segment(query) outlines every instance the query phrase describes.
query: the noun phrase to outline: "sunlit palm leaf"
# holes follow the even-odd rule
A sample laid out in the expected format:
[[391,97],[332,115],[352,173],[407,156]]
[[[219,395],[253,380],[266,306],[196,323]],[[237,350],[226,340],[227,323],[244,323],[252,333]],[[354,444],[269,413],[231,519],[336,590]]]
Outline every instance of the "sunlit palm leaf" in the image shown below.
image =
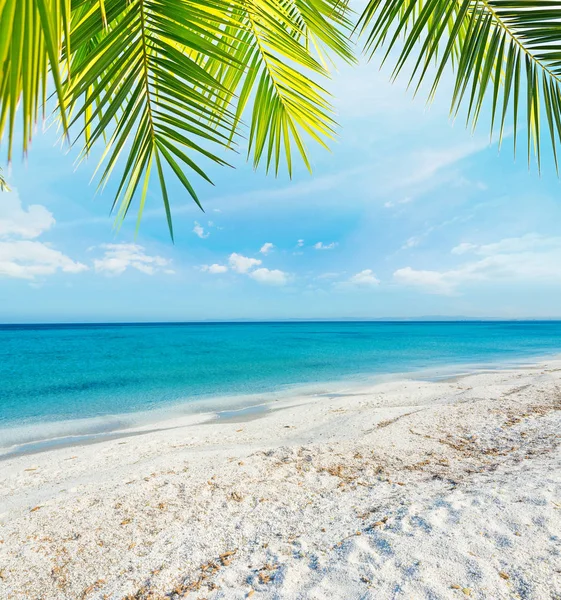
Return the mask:
[[100,185],[104,187],[113,173],[120,172],[114,206],[121,221],[137,197],[140,219],[152,175],[158,181],[171,230],[171,210],[166,180],[172,173],[200,207],[200,203],[191,181],[193,173],[208,180],[203,163],[226,164],[222,150],[235,144],[246,108],[253,110],[247,132],[255,166],[266,156],[267,168],[273,161],[277,172],[283,154],[290,173],[292,166],[291,143],[295,145],[309,167],[304,141],[305,135],[325,145],[325,139],[332,136],[334,127],[327,96],[315,79],[328,76],[325,60],[330,51],[349,61],[353,58],[344,32],[350,30],[346,6],[337,0],[5,0],[0,5],[2,20],[0,58],[4,67],[0,81],[1,135],[7,122],[10,155],[12,146],[17,103],[23,99],[25,149],[39,108],[44,102],[48,70],[52,73],[63,130],[72,132],[75,143],[83,144],[84,157],[98,145],[104,148],[100,169]]
[[241,25],[227,30],[235,41],[229,46],[238,62],[249,67],[243,71],[235,68],[227,68],[212,61],[206,64],[233,93],[237,92],[235,124],[236,127],[249,102],[254,101],[249,133],[248,156],[252,154],[255,168],[266,156],[267,170],[273,162],[277,173],[283,155],[290,174],[292,170],[292,143],[309,169],[310,165],[303,134],[325,147],[327,140],[333,137],[335,123],[332,118],[328,94],[316,81],[328,75],[326,60],[330,51],[349,63],[354,60],[345,32],[351,30],[351,23],[348,19],[346,4],[333,0],[242,0],[237,14]]
[[[16,123],[16,112],[21,112],[23,136],[22,143],[24,154],[27,150],[39,113],[44,106],[47,93],[48,73],[50,69],[59,103],[59,113],[63,124],[66,128],[67,122],[61,74],[66,66],[61,60],[62,41],[68,38],[71,8],[69,0],[3,0],[0,4],[0,140],[6,129],[8,138],[7,157],[11,161]],[[21,108],[19,100],[23,100]]]
[[[192,171],[208,180],[207,175],[188,154],[199,153],[219,164],[226,162],[204,147],[204,143],[227,146],[227,133],[221,132],[232,120],[226,107],[214,100],[225,92],[217,81],[192,58],[192,54],[200,52],[229,63],[231,58],[219,49],[212,32],[219,29],[226,22],[229,5],[217,1],[211,4],[180,0],[105,0],[106,27],[95,10],[79,15],[74,24],[71,42],[73,46],[87,48],[83,53],[74,55],[71,65],[71,81],[67,82],[70,106],[74,108],[72,125],[83,123],[82,133],[86,136],[85,153],[89,152],[107,134],[101,185],[105,184],[116,167],[120,153],[127,154],[114,205],[119,204],[118,217],[124,218],[141,183],[140,214],[143,208],[152,165],[155,163],[171,233],[170,205],[164,182],[164,164],[173,172],[194,200],[201,205],[186,173]],[[211,126],[209,116],[218,120],[219,128]],[[184,19],[178,19],[175,13],[184,9]]]
[[[360,20],[359,29],[367,34],[366,49],[370,54],[383,47],[387,56],[400,39],[402,43],[394,72],[396,77],[408,63],[414,65],[410,81],[417,87],[436,69],[429,96],[434,95],[446,66],[451,63],[456,76],[451,112],[456,115],[462,105],[467,106],[467,122],[476,125],[485,99],[490,98],[492,130],[498,119],[501,138],[508,118],[512,119],[515,147],[520,114],[519,105],[525,104],[529,161],[533,147],[539,167],[541,160],[541,143],[542,129],[546,128],[552,144],[557,167],[557,145],[561,139],[561,3],[548,0],[370,0]],[[546,112],[546,124],[542,123],[541,110]]]

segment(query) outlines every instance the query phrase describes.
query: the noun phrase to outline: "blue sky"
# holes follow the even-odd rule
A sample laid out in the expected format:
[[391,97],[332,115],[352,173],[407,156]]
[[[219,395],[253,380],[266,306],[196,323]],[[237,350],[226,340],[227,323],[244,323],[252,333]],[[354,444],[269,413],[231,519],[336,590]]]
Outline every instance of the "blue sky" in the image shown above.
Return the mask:
[[506,140],[500,155],[496,144],[490,144],[485,119],[474,135],[448,119],[447,93],[443,91],[429,110],[422,97],[414,101],[401,84],[388,84],[388,75],[373,64],[341,69],[331,84],[341,130],[331,152],[312,147],[313,176],[300,167],[292,178],[268,176],[246,164],[243,149],[239,157],[229,156],[237,169],[210,169],[216,186],[196,185],[207,213],[202,213],[176,183],[171,186],[176,243],[170,241],[157,188],[151,189],[141,229],[136,237],[134,216],[116,233],[110,215],[111,189],[98,196],[90,180],[96,161],[75,167],[73,154],[56,149],[57,134],[51,130],[35,137],[28,160],[14,163],[8,177],[14,192],[0,196],[0,322],[159,320],[412,317],[427,315],[518,318],[561,316],[561,206],[560,185],[547,151],[542,175],[527,170],[524,143],[517,161],[513,160],[511,139]]

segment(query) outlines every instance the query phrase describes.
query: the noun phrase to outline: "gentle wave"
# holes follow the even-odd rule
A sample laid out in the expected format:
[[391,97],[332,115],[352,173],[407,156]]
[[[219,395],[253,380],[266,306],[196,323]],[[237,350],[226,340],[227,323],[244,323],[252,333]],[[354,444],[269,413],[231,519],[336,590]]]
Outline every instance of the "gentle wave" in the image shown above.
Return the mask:
[[556,353],[528,359],[522,358],[484,363],[468,363],[441,365],[409,372],[364,374],[352,378],[318,383],[285,385],[266,393],[227,395],[195,400],[186,398],[175,403],[150,410],[38,423],[23,423],[0,427],[0,458],[57,447],[69,446],[142,433],[148,429],[173,427],[174,419],[189,417],[210,418],[215,415],[222,414],[232,417],[248,409],[272,407],[277,402],[300,398],[330,396],[351,396],[359,389],[393,381],[410,380],[439,381],[480,372],[536,365],[545,360],[561,357]]
[[435,377],[481,366],[504,365],[519,360],[535,360],[561,351],[561,322],[353,323],[322,322],[318,323],[169,324],[24,327],[0,327],[0,448],[6,448],[78,436],[104,436],[145,426],[177,416],[266,403],[291,395],[333,393],[341,388],[415,373],[417,377]]

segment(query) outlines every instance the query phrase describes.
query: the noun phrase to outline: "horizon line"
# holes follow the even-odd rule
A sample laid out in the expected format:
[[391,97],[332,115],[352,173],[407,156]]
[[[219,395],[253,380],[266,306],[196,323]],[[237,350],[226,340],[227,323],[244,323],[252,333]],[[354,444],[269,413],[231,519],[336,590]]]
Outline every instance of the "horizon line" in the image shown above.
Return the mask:
[[0,328],[13,327],[46,326],[54,327],[59,326],[93,326],[116,325],[132,326],[151,325],[186,325],[219,324],[263,324],[286,323],[351,323],[437,323],[446,322],[450,323],[473,322],[502,322],[506,323],[523,322],[554,322],[561,321],[561,317],[486,317],[452,316],[448,317],[427,315],[414,317],[386,317],[358,318],[350,317],[328,318],[298,318],[276,319],[251,319],[247,318],[229,319],[207,319],[172,321],[120,321],[116,320],[102,321],[40,321],[18,322],[0,322]]

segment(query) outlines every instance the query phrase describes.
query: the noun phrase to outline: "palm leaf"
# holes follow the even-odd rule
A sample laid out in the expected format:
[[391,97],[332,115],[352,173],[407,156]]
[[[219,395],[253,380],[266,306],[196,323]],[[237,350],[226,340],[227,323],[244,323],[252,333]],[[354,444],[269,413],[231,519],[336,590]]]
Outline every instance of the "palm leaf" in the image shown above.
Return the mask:
[[7,152],[8,162],[12,159],[14,136],[16,129],[16,117],[19,109],[22,121],[22,145],[24,153],[27,152],[33,129],[46,99],[50,70],[58,102],[59,115],[65,128],[67,127],[67,119],[61,73],[65,70],[65,65],[61,60],[62,43],[69,37],[70,7],[70,0],[3,0],[0,4],[0,140],[6,128],[8,137]]
[[0,136],[8,130],[8,159],[11,155],[18,103],[23,100],[25,150],[40,106],[45,107],[47,79],[54,81],[56,108],[64,132],[72,134],[73,143],[83,145],[81,159],[98,146],[104,147],[99,169],[101,189],[117,173],[118,183],[113,205],[120,223],[137,199],[140,219],[152,177],[157,179],[171,230],[171,205],[166,180],[173,174],[197,205],[202,206],[192,182],[193,175],[210,181],[205,166],[211,163],[226,165],[222,150],[235,147],[245,111],[250,109],[249,144],[256,165],[266,156],[267,169],[273,161],[277,172],[283,152],[290,173],[292,166],[291,143],[295,145],[309,167],[304,138],[308,136],[323,145],[335,130],[326,93],[316,79],[327,77],[326,58],[331,51],[349,61],[353,58],[344,32],[350,28],[345,4],[339,5],[339,0],[3,0],[0,4],[0,63],[3,67],[0,82]]
[[248,65],[246,69],[227,68],[214,62],[207,63],[207,68],[216,74],[233,95],[237,93],[234,132],[249,104],[253,101],[249,134],[248,157],[252,154],[255,169],[265,156],[267,171],[273,162],[277,174],[283,155],[290,175],[292,171],[292,143],[309,169],[310,163],[305,141],[306,136],[325,147],[327,141],[333,137],[335,125],[327,91],[316,80],[328,76],[326,60],[331,52],[351,64],[354,59],[346,34],[353,26],[347,16],[347,6],[336,0],[242,0],[237,11],[239,25],[228,30],[230,51],[240,64]]
[[[72,78],[67,84],[69,103],[73,110],[71,125],[81,125],[78,140],[85,136],[84,155],[106,136],[100,185],[104,186],[116,167],[121,153],[127,153],[114,203],[120,221],[125,217],[143,178],[140,200],[141,211],[144,206],[152,164],[156,163],[166,214],[170,214],[169,198],[164,182],[164,166],[174,173],[192,198],[200,205],[196,192],[184,172],[191,170],[208,180],[206,174],[188,155],[185,150],[203,155],[216,163],[225,164],[224,160],[203,147],[201,143],[226,146],[228,138],[221,130],[231,121],[227,109],[213,99],[221,94],[221,85],[192,58],[192,53],[204,52],[224,61],[231,60],[212,43],[212,31],[225,23],[217,8],[226,16],[229,4],[218,2],[208,3],[150,0],[104,0],[106,26],[97,11],[87,10],[89,3],[83,1],[84,11],[77,11],[71,39],[72,46],[85,49],[74,55],[70,67]],[[176,19],[173,12],[184,7],[186,12],[183,22]],[[210,126],[209,115],[218,120],[220,128]]]
[[[385,49],[385,60],[399,42],[401,46],[392,77],[397,77],[407,65],[413,65],[409,82],[418,90],[423,82],[434,73],[429,98],[435,94],[445,69],[451,65],[456,75],[451,107],[452,114],[457,115],[462,105],[466,107],[468,125],[476,126],[485,100],[489,98],[491,113],[491,134],[498,120],[501,140],[508,120],[512,123],[515,150],[520,118],[520,105],[525,105],[528,162],[535,153],[539,169],[541,164],[541,141],[544,128],[552,144],[555,163],[557,169],[557,146],[561,138],[561,4],[548,0],[371,0],[360,18],[358,29],[366,36],[366,49],[370,56],[378,49]],[[541,112],[546,114],[545,124]]]
[[4,191],[8,192],[11,190],[10,189],[4,177],[1,168],[0,171],[0,191],[4,192]]

